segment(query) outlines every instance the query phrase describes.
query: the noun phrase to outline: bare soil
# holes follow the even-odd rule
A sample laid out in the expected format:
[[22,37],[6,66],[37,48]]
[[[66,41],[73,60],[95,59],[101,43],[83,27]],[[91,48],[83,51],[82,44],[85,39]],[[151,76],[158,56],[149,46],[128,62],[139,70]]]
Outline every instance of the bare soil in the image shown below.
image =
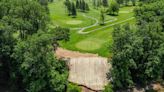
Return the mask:
[[56,53],[55,51],[55,56],[56,54],[57,58],[71,58],[84,57],[99,57],[98,54],[82,53],[77,51],[72,51],[61,48],[57,48]]

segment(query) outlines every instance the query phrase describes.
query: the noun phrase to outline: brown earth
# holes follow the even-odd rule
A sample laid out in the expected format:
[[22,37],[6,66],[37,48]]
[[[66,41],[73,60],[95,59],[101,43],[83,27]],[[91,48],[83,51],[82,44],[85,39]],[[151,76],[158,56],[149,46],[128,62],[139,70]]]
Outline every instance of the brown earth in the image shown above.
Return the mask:
[[99,57],[98,54],[82,53],[77,51],[72,51],[61,48],[57,48],[57,51],[56,49],[55,55],[59,58],[70,58],[83,57]]
[[98,54],[82,53],[81,53],[77,51],[72,51],[61,48],[57,48],[57,49],[55,54],[57,58],[61,58],[68,59],[69,73],[69,75],[68,80],[73,83],[75,83],[82,87],[82,92],[98,92],[98,90],[103,90],[105,85],[109,82],[108,81],[106,77],[106,74],[111,66],[108,62],[108,59],[103,57],[98,56]]

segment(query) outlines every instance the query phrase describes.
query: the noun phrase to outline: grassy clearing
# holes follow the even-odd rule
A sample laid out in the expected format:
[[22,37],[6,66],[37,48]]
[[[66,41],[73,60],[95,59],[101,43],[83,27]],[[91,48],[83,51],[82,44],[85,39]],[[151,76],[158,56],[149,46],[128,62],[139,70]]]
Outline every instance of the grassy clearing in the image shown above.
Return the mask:
[[[134,7],[130,6],[131,7],[124,7],[120,9],[119,16],[112,16],[106,15],[106,17],[105,21],[110,21],[117,18],[117,20],[110,22],[107,23],[103,26],[98,25],[90,28],[85,29],[84,31],[87,32],[97,29],[99,30],[97,30],[88,34],[79,34],[78,31],[80,30],[71,30],[70,37],[70,41],[66,42],[62,41],[60,42],[60,46],[67,49],[77,51],[91,53],[99,54],[101,56],[110,57],[112,56],[112,52],[111,54],[113,40],[112,39],[112,33],[114,24],[121,23],[119,24],[130,23],[134,23],[135,20],[129,20],[124,22],[120,22],[133,17],[133,13],[132,11]],[[73,18],[69,16],[65,13],[65,9],[63,4],[63,0],[59,0],[55,2],[50,4],[49,3],[50,12],[50,16],[52,21],[55,25],[59,25],[64,27],[75,28],[80,28],[92,25],[95,23],[95,20],[93,20],[82,15],[84,15],[89,16],[97,19],[98,20],[99,20],[100,10],[94,9],[91,4],[92,3],[89,3],[91,7],[89,12],[85,13],[78,12],[78,14],[76,18]],[[105,26],[109,26],[109,27],[101,28]],[[109,25],[113,25],[112,26],[110,26]],[[58,8],[59,7],[61,8]]]

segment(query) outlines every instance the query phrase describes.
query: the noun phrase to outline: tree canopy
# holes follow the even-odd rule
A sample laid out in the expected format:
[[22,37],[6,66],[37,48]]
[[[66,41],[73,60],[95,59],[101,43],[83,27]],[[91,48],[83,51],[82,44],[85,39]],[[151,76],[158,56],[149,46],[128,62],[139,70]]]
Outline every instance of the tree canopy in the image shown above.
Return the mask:
[[155,2],[143,3],[140,7],[136,8],[135,13],[136,18],[137,22],[136,27],[128,25],[115,27],[113,35],[114,42],[113,46],[113,50],[112,67],[113,65],[112,72],[113,83],[115,87],[116,88],[130,88],[136,84],[138,84],[144,86],[149,84],[149,83],[158,81],[163,80],[164,76],[164,37],[164,25],[163,27],[164,21],[164,13],[162,12],[164,9],[164,4],[162,0],[160,0]]

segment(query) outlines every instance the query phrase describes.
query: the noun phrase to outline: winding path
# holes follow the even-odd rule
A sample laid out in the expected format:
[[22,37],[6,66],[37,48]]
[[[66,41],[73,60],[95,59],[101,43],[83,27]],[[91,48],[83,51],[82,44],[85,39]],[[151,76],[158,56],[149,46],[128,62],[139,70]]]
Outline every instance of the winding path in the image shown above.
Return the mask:
[[121,21],[108,25],[95,29],[90,31],[84,32],[84,30],[79,30],[78,33],[81,34],[86,34],[99,30],[109,27],[119,24],[123,23],[130,20],[134,19],[134,17],[130,17],[132,18],[129,18],[125,20]]
[[[79,35],[80,34],[83,34],[83,31],[86,29],[99,25],[99,23],[98,19],[94,18],[95,17],[88,16],[84,14],[82,15],[85,17],[91,19],[95,21],[96,22],[92,25],[81,28],[72,28],[70,29],[77,30],[78,30]],[[113,22],[118,20],[118,19],[113,17],[112,16],[113,20],[106,21],[105,23]]]
[[[88,34],[95,31],[103,29],[109,27],[119,24],[123,23],[130,20],[134,19],[134,17],[131,17],[125,20],[114,23],[101,27],[94,29],[93,30],[84,32],[84,30],[85,30],[92,27],[99,25],[99,23],[98,19],[94,18],[95,17],[88,16],[84,14],[83,15],[83,16],[89,19],[91,19],[95,21],[96,22],[92,25],[80,28],[72,28],[70,29],[77,30],[78,30],[78,33],[81,34]],[[119,20],[117,18],[113,17],[113,19],[105,22],[106,23],[108,23],[113,22]],[[130,12],[131,12],[131,11],[130,10]],[[128,11],[128,13],[129,13],[129,12]]]

